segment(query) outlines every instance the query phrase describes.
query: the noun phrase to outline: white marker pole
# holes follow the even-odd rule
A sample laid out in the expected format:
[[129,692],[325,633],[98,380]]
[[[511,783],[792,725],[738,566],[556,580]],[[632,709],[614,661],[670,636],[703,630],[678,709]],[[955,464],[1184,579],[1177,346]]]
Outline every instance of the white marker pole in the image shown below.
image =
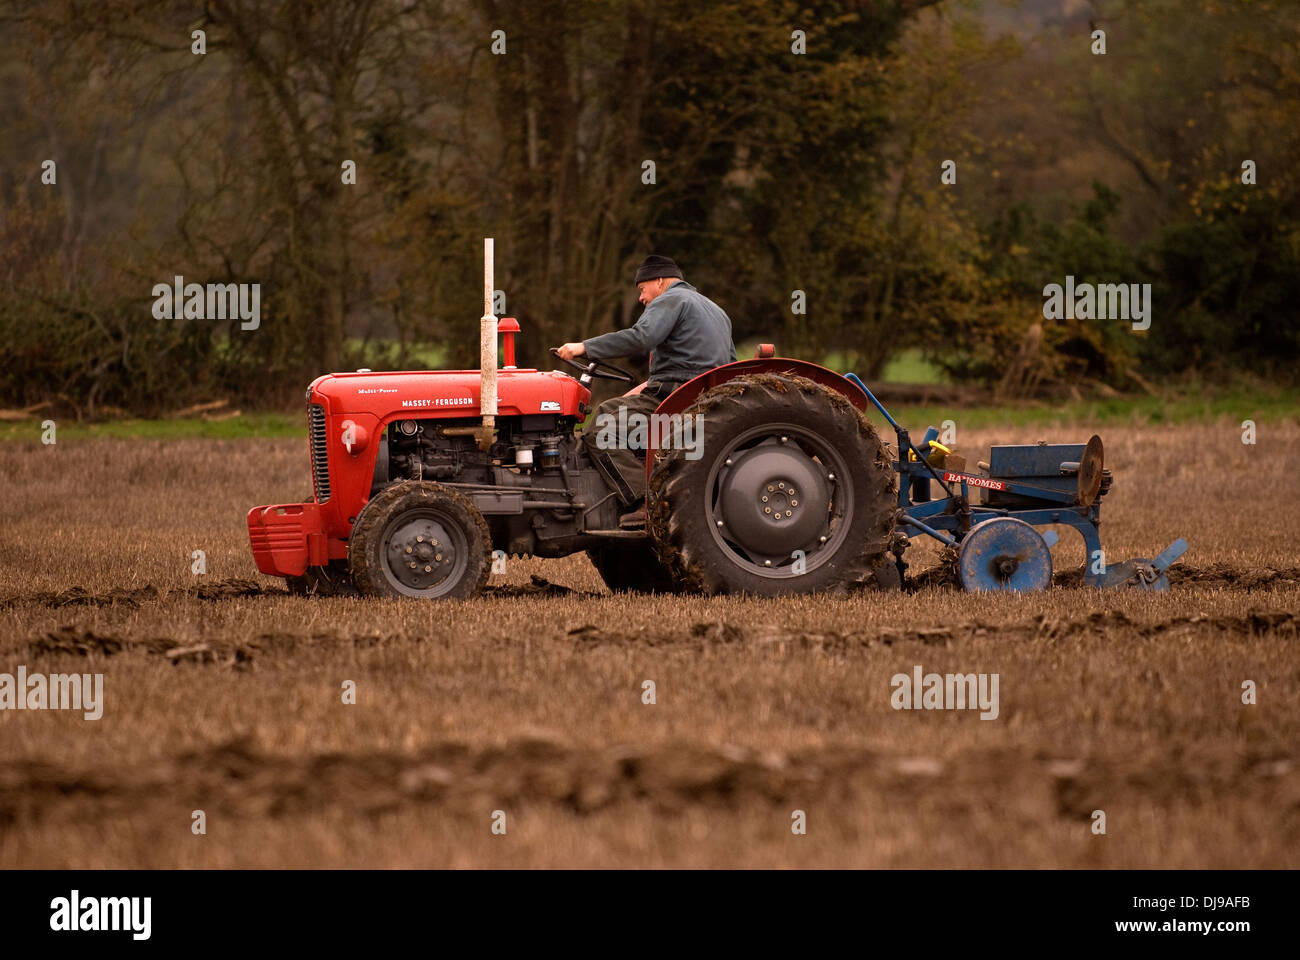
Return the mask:
[[495,418],[497,411],[497,368],[498,362],[497,347],[498,321],[493,309],[494,293],[494,238],[484,238],[484,313],[481,319],[480,342],[481,387],[480,410],[482,417],[482,432],[479,439],[480,448],[486,450],[491,444],[495,431]]

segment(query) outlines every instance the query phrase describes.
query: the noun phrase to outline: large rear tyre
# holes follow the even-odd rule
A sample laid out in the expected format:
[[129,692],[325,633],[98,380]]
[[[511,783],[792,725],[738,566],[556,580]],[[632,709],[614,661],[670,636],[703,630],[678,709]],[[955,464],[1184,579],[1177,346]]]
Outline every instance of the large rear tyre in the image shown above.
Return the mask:
[[670,570],[659,558],[652,543],[645,539],[625,544],[616,543],[590,548],[585,552],[611,592],[639,592],[680,593],[680,585]]
[[649,482],[647,521],[660,553],[675,578],[702,592],[777,595],[820,591],[841,592],[876,579],[882,565],[893,562],[887,551],[897,518],[897,479],[886,451],[871,424],[845,397],[801,376],[765,373],[739,376],[703,394],[685,415],[702,416],[704,441],[699,459],[687,459],[687,450],[660,451]]
[[349,541],[349,565],[353,582],[362,595],[377,597],[411,597],[429,599],[462,599],[480,593],[488,578],[491,564],[491,539],[485,519],[471,501],[459,493],[428,481],[408,481],[391,485],[372,498],[358,516]]

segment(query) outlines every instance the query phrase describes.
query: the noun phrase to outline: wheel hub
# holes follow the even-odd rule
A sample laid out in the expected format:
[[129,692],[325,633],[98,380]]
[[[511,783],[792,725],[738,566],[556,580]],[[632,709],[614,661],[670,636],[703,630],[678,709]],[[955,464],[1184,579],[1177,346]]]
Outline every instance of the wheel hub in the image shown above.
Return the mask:
[[810,548],[827,529],[831,487],[821,466],[789,439],[774,438],[736,456],[719,477],[719,494],[715,515],[726,535],[752,555],[789,559],[794,550]]
[[1050,549],[1042,537],[1032,526],[1016,518],[1001,517],[983,521],[973,526],[960,543],[957,568],[966,591],[1035,591],[1049,586],[1052,579],[1052,561]]
[[389,568],[396,580],[412,589],[423,590],[431,588],[443,581],[454,569],[456,557],[453,539],[441,523],[432,518],[415,518],[393,530],[389,537],[385,555]]

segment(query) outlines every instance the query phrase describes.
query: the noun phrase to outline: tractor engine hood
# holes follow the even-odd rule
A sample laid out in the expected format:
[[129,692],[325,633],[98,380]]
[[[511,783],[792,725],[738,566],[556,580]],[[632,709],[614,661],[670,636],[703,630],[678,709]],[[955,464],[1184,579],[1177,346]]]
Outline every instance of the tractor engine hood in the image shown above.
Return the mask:
[[[464,418],[480,416],[480,370],[459,370],[452,371],[357,372],[325,375],[313,381],[308,391],[309,403],[321,404],[330,416],[345,414],[368,414],[381,423],[401,418]],[[590,402],[590,390],[563,372],[505,368],[499,371],[497,415],[501,417],[543,414],[582,417],[581,406]]]

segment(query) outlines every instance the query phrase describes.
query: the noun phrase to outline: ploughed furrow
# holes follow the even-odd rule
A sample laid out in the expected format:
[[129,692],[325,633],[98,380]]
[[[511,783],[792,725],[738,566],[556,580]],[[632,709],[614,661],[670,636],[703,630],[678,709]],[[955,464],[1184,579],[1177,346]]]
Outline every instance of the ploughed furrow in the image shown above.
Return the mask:
[[[58,592],[46,591],[0,597],[0,609],[27,606],[54,608],[86,606],[91,607],[123,606],[132,607],[169,600],[186,599],[213,601],[259,597],[288,597],[288,592],[276,581],[274,586],[242,578],[227,578],[181,589],[164,590],[151,584],[138,587],[121,587],[98,593],[76,586]],[[1177,563],[1167,573],[1174,590],[1181,586],[1214,587],[1252,591],[1300,583],[1300,567],[1241,567],[1220,563],[1197,567]],[[561,597],[570,596],[596,597],[600,594],[577,590],[533,574],[530,583],[523,585],[490,585],[483,590],[483,597],[509,598],[535,595]],[[909,586],[960,589],[953,566],[941,563],[909,577]],[[1055,587],[1083,587],[1083,570],[1057,572],[1054,577]],[[323,598],[311,598],[312,603]]]
[[1157,750],[1118,757],[1102,753],[1064,757],[1026,749],[978,749],[947,757],[889,753],[834,746],[787,753],[689,743],[582,748],[535,738],[514,740],[501,747],[476,747],[449,741],[412,753],[326,754],[298,757],[261,754],[240,740],[154,762],[75,768],[33,761],[0,763],[0,826],[12,828],[93,818],[135,817],[151,810],[170,817],[195,805],[225,818],[287,818],[327,810],[371,818],[412,807],[435,806],[471,815],[499,806],[555,805],[581,815],[631,801],[668,814],[699,806],[734,809],[758,804],[787,805],[817,797],[822,805],[853,804],[872,794],[907,802],[966,793],[973,797],[1013,794],[1039,817],[1085,820],[1102,798],[1115,805],[1137,798],[1156,807],[1213,802],[1220,795],[1251,796],[1292,809],[1300,800],[1300,754],[1258,756],[1213,744],[1176,756]]
[[[1063,642],[1087,638],[1105,638],[1120,643],[1137,638],[1242,639],[1269,636],[1300,638],[1300,611],[1260,608],[1240,614],[1216,615],[1194,613],[1150,621],[1138,620],[1119,610],[1098,611],[1081,617],[1054,617],[1044,614],[1016,621],[970,620],[906,628],[892,625],[851,631],[797,629],[753,622],[701,621],[683,630],[667,630],[651,626],[633,628],[587,623],[566,630],[558,626],[537,633],[532,642],[569,644],[576,654],[608,646],[718,648],[788,653],[803,650],[848,652],[909,643],[950,646],[984,638],[1029,642]],[[164,636],[109,633],[66,626],[27,640],[25,653],[31,663],[62,657],[109,657],[132,652],[155,656],[167,663],[254,669],[261,660],[284,661],[304,651],[343,646],[362,648],[381,646],[397,647],[426,642],[430,636],[413,632],[263,632],[240,642],[219,640],[185,641]],[[519,638],[501,634],[463,642],[517,648]]]

